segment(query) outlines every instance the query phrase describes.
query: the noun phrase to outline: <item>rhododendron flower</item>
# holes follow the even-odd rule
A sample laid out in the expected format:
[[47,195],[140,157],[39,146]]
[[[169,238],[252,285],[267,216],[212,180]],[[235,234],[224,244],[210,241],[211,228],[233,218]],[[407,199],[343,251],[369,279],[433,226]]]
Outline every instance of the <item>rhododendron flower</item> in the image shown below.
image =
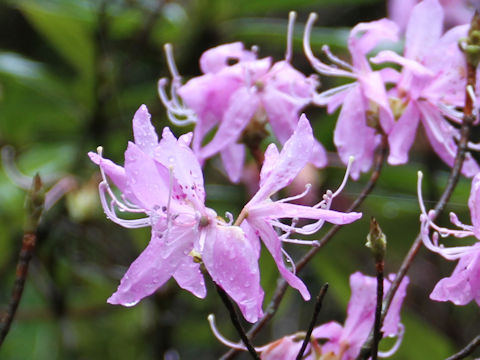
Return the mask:
[[[150,121],[150,114],[143,104],[135,114],[133,122],[134,143],[130,142],[125,153],[125,163],[123,167],[116,164],[96,153],[89,153],[90,159],[100,167],[103,179],[99,187],[103,208],[110,219],[122,226],[132,228],[148,226],[152,228],[151,240],[146,248],[132,264],[122,279],[117,291],[108,299],[109,303],[131,306],[157,290],[171,277],[183,288],[202,298],[207,294],[199,262],[202,261],[213,280],[226,291],[237,304],[248,321],[255,322],[262,314],[263,291],[259,282],[258,253],[240,227],[228,224],[217,216],[215,211],[204,206],[205,196],[202,171],[197,159],[189,146],[193,134],[183,135],[177,140],[168,128],[164,128],[160,142]],[[117,211],[147,216],[139,219],[127,220],[117,216]],[[107,176],[122,193],[119,199],[108,184]]]
[[397,40],[397,25],[391,21],[386,19],[359,24],[352,29],[348,41],[348,47],[352,60],[352,66],[331,54],[326,45],[323,49],[328,58],[332,61],[334,65],[326,65],[313,55],[310,45],[310,34],[317,14],[311,14],[305,27],[304,40],[304,46],[305,54],[316,71],[323,75],[329,76],[344,77],[355,80],[351,83],[327,90],[315,96],[313,102],[318,105],[327,107],[329,113],[334,112],[338,107],[342,106],[334,133],[334,142],[338,150],[339,155],[343,162],[347,163],[350,156],[355,156],[355,162],[352,167],[351,176],[355,179],[359,178],[360,173],[368,171],[372,165],[375,149],[381,140],[377,129],[381,128],[383,132],[388,134],[394,124],[394,118],[390,108],[381,71],[372,71],[366,56],[379,42],[387,40],[393,41]]
[[[435,215],[434,210],[430,210],[427,214],[423,201],[421,191],[421,185],[422,173],[419,171],[418,190],[419,200],[422,213],[420,217],[421,223],[421,234],[424,245],[430,250],[439,254],[448,260],[459,260],[457,265],[451,276],[440,280],[436,285],[430,296],[431,300],[442,301],[450,301],[457,305],[465,305],[474,299],[480,306],[480,242],[475,242],[472,246],[465,245],[461,246],[445,247],[439,243],[439,235],[443,237],[448,236],[453,236],[459,238],[463,238],[469,236],[475,236],[479,241],[480,237],[480,173],[473,178],[471,192],[468,203],[471,215],[472,225],[466,225],[462,224],[454,213],[450,213],[450,220],[460,230],[454,230],[437,226],[432,220]],[[434,229],[434,233],[430,237],[430,229]]]
[[[172,89],[172,100],[168,99],[164,87],[167,80],[161,79],[159,83],[159,91],[161,98],[167,109],[170,119],[177,124],[195,123],[194,136],[192,148],[201,162],[220,152],[227,175],[234,183],[239,180],[242,172],[245,155],[244,143],[254,142],[263,136],[265,126],[268,122],[280,143],[284,144],[295,130],[301,110],[310,104],[318,82],[315,76],[307,77],[292,67],[290,63],[294,15],[290,15],[286,60],[272,64],[272,58],[257,59],[256,52],[244,49],[243,44],[238,42],[218,46],[203,53],[200,59],[200,65],[203,75],[193,78],[180,87],[179,74],[175,67],[169,46],[167,54],[173,78]],[[317,167],[324,167],[327,161],[325,149],[315,140],[312,145],[314,149],[310,161]],[[217,126],[217,130],[211,141],[203,146],[204,137]],[[178,94],[185,105],[177,98]]]
[[[343,326],[334,321],[324,324],[313,329],[310,342],[306,350],[304,359],[313,360],[317,359],[334,360],[355,360],[359,354],[361,347],[366,340],[373,325],[375,316],[376,294],[377,283],[376,278],[363,275],[359,271],[350,276],[351,297],[347,308],[347,317]],[[400,321],[400,313],[409,280],[406,276],[402,281],[394,297],[383,324],[382,331],[383,337],[399,337],[391,351],[378,353],[378,357],[389,357],[400,347],[404,329]],[[287,336],[257,349],[263,360],[290,360],[295,358],[301,347],[305,334],[300,332],[296,334]],[[242,344],[233,343],[225,339],[218,331],[215,326],[213,315],[209,315],[209,320],[212,330],[217,338],[227,346],[241,350],[247,350]],[[384,279],[384,287],[387,292],[394,277],[392,273],[388,279]]]
[[[260,175],[260,189],[245,206],[238,219],[244,219],[241,225],[250,241],[256,248],[260,249],[259,236],[274,259],[281,274],[290,285],[298,290],[307,301],[311,296],[301,280],[292,272],[287,269],[282,256],[286,255],[289,261],[293,266],[293,262],[282,248],[282,242],[304,243],[312,244],[312,242],[289,238],[293,234],[313,234],[321,228],[325,221],[337,224],[346,224],[355,221],[361,217],[362,213],[345,213],[330,210],[332,200],[341,189],[334,194],[328,192],[323,201],[312,207],[288,203],[288,201],[298,198],[299,196],[272,201],[270,197],[281,189],[289,185],[310,159],[314,140],[312,130],[306,116],[302,115],[292,136],[285,144],[280,154],[274,144],[270,144],[265,153],[265,160]],[[285,224],[279,220],[284,218],[299,219],[297,218],[314,219],[318,221],[301,227],[296,226],[296,220],[292,220],[292,225]],[[275,229],[275,227],[284,233],[279,236]]]
[[[376,57],[371,59],[372,62],[393,62],[404,66],[399,77],[390,77],[389,81],[396,84],[389,94],[393,102],[397,103],[402,112],[389,134],[390,155],[387,161],[392,164],[402,164],[408,162],[408,153],[414,141],[419,122],[421,122],[433,149],[442,160],[450,166],[454,163],[457,150],[457,143],[461,131],[450,123],[444,116],[459,124],[462,120],[463,114],[455,110],[456,107],[463,107],[465,102],[466,70],[464,57],[458,46],[459,39],[467,35],[468,25],[453,28],[442,36],[443,10],[437,0],[424,0],[413,8],[406,31],[405,52],[403,57],[389,50],[380,52]],[[466,176],[472,176],[479,172],[480,168],[468,152],[461,172]]]

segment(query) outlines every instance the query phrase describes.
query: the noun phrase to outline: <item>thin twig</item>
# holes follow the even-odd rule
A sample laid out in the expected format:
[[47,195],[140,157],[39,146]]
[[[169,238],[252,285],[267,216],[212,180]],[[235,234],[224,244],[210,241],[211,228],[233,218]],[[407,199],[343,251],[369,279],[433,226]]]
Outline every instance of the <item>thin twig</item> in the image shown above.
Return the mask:
[[[460,131],[460,138],[457,149],[454,165],[448,179],[446,187],[435,207],[431,220],[433,222],[444,209],[450,198],[458,182],[467,151],[468,142],[470,137],[471,127],[475,120],[473,112],[473,100],[468,92],[468,88],[475,89],[476,83],[476,67],[467,60],[467,83],[465,93],[465,100],[464,115]],[[401,282],[406,274],[422,245],[422,238],[420,233],[419,233],[408,252],[399,269],[383,301],[382,316],[382,321],[384,320],[395,294]],[[363,347],[371,347],[373,337],[371,333]]]
[[474,352],[474,351],[480,344],[480,335],[476,337],[466,346],[466,347],[457,353],[447,358],[446,360],[457,360],[466,358],[469,355]]
[[231,320],[239,335],[247,349],[254,359],[260,360],[260,359],[255,349],[251,343],[245,332],[245,331],[239,321],[238,316],[233,305],[231,301],[226,293],[219,285],[215,284],[216,289],[219,295],[227,309],[230,315]]
[[[356,210],[362,203],[375,186],[381,173],[382,168],[386,158],[388,145],[388,138],[384,135],[375,157],[374,168],[369,180],[358,197],[346,211],[349,212]],[[274,294],[263,316],[258,322],[253,325],[247,333],[248,338],[251,339],[257,334],[274,315],[287,289],[287,283],[282,277],[278,281]],[[319,245],[309,250],[299,261],[296,265],[297,273],[303,269],[319,250],[325,246],[342,227],[341,225],[334,225],[319,241]],[[230,359],[240,351],[232,348],[222,356],[221,360],[226,360]]]
[[325,296],[328,289],[328,283],[325,283],[322,287],[316,299],[315,307],[314,308],[314,312],[303,342],[300,350],[297,355],[296,360],[301,360],[303,356],[309,342],[314,328],[317,321],[318,316],[322,306],[323,300]]
[[2,345],[9,331],[21,299],[28,271],[29,264],[36,244],[36,233],[38,225],[42,213],[45,198],[42,183],[40,177],[35,175],[31,189],[27,196],[27,211],[21,250],[19,254],[16,270],[16,276],[7,311],[3,314],[0,326],[0,346]]
[[381,328],[382,323],[381,319],[381,315],[383,295],[384,289],[383,285],[384,273],[384,262],[382,261],[376,264],[377,286],[377,293],[376,306],[374,328],[374,338],[372,350],[371,352],[372,360],[377,360],[378,354],[378,346],[380,341],[382,337]]

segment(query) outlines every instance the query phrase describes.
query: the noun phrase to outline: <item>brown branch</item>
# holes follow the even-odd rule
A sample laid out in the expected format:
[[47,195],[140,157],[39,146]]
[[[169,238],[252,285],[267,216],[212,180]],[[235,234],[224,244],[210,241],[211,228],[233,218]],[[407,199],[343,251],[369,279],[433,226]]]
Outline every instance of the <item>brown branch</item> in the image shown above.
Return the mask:
[[446,360],[458,360],[466,358],[469,355],[474,352],[474,351],[480,344],[480,335],[476,337],[466,346],[466,347],[457,353],[447,358]]
[[220,297],[228,311],[232,322],[239,335],[247,349],[250,354],[252,355],[253,359],[260,360],[260,358],[257,353],[246,334],[245,331],[239,321],[238,316],[232,303],[225,291],[217,284],[215,283],[216,289]]
[[300,350],[297,355],[296,360],[301,360],[303,356],[307,346],[310,341],[311,335],[315,326],[324,298],[328,289],[328,282],[322,286],[316,300],[315,306],[314,308],[314,312],[303,342]]
[[32,257],[36,242],[36,232],[43,209],[44,201],[44,193],[42,183],[40,178],[37,174],[33,180],[32,188],[27,196],[27,215],[24,227],[24,233],[22,241],[22,246],[20,251],[16,269],[16,276],[7,311],[2,315],[0,333],[0,346],[2,345],[9,331],[21,299],[28,271],[29,263]]
[[[379,177],[387,154],[388,142],[387,136],[383,135],[382,140],[375,157],[374,168],[369,180],[358,197],[346,211],[349,212],[356,210],[362,203],[375,186]],[[256,335],[275,314],[287,288],[287,282],[282,278],[280,278],[273,296],[263,316],[258,322],[253,325],[247,333],[248,338],[251,339]],[[318,246],[311,249],[302,257],[296,265],[297,273],[302,270],[321,248],[325,246],[342,227],[341,225],[335,225],[327,232],[319,242]],[[230,359],[239,351],[235,349],[231,349],[220,358],[224,360]]]

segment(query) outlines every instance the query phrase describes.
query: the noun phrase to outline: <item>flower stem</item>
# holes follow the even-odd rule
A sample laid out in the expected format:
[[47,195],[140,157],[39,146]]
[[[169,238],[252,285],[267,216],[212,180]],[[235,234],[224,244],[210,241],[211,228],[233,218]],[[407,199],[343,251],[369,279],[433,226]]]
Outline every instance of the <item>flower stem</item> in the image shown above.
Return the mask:
[[328,289],[328,283],[325,283],[321,288],[319,293],[317,296],[313,315],[310,323],[300,350],[297,355],[296,360],[301,360],[303,356],[307,346],[310,341],[311,335],[315,326],[324,298]]
[[45,197],[42,183],[38,174],[33,179],[33,183],[30,191],[27,196],[27,215],[24,227],[24,234],[22,240],[22,245],[16,269],[16,277],[9,304],[7,311],[3,314],[0,325],[0,346],[2,345],[9,331],[21,299],[28,271],[29,264],[35,247],[37,238],[36,233],[39,221],[43,211]]
[[226,293],[219,285],[215,284],[216,289],[220,297],[228,311],[232,322],[239,335],[242,340],[248,351],[252,356],[253,359],[261,360],[260,359],[255,349],[251,343],[245,332],[245,331],[239,321],[238,316],[233,305],[231,301]]
[[469,355],[480,345],[480,335],[476,337],[467,345],[467,346],[457,353],[447,358],[446,360],[458,360],[466,358]]

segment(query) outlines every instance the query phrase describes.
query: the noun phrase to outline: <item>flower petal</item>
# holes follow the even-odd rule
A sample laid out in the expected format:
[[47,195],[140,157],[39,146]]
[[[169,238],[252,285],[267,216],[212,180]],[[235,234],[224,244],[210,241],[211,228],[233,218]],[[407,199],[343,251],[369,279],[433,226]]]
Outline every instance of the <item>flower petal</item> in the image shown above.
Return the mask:
[[122,279],[117,290],[107,301],[111,304],[119,304],[125,306],[132,306],[138,303],[140,300],[154,292],[160,287],[173,275],[184,258],[190,251],[193,246],[193,232],[190,228],[186,230],[181,228],[172,227],[169,232],[169,239],[162,238],[160,234],[152,232],[152,237],[149,244],[136,260],[132,263]]
[[241,144],[233,143],[224,148],[220,153],[225,170],[230,180],[234,183],[238,183],[240,179],[243,172],[244,163],[245,159],[245,145]]
[[313,145],[313,135],[311,127],[308,120],[303,113],[295,131],[290,138],[285,144],[277,159],[275,166],[270,172],[268,177],[263,176],[262,181],[263,183],[259,190],[245,207],[256,202],[264,200],[279,190],[290,184],[300,171],[310,159]]
[[251,89],[246,87],[242,87],[233,95],[228,108],[225,113],[221,123],[213,139],[203,148],[199,152],[200,157],[203,159],[209,158],[230,144],[236,142],[242,132],[254,115],[259,106],[259,96]]
[[153,154],[153,151],[158,144],[158,138],[154,128],[151,123],[151,116],[148,111],[146,105],[141,105],[135,114],[133,120],[133,130],[135,143],[141,150],[150,155]]
[[468,202],[468,204],[470,211],[472,222],[473,227],[473,231],[478,240],[480,237],[480,174],[478,174],[473,178],[472,183],[471,190]]
[[247,221],[251,227],[257,231],[263,242],[272,256],[280,273],[289,285],[298,290],[306,302],[310,299],[310,295],[305,285],[296,275],[286,268],[283,258],[281,242],[277,234],[271,225],[261,219],[247,219]]
[[238,305],[246,320],[250,322],[255,322],[263,315],[262,306],[264,293],[260,285],[260,277],[257,259],[255,255],[255,250],[247,239],[240,227],[232,226],[212,226],[208,229],[207,238],[202,256],[204,264],[212,278]]
[[389,164],[396,165],[403,164],[408,161],[408,153],[415,139],[417,129],[420,115],[415,101],[410,101],[405,110],[394,126],[388,137],[388,140],[390,148],[390,152],[388,160]]
[[357,220],[362,217],[362,213],[351,212],[349,213],[339,212],[332,210],[328,210],[301,205],[288,203],[272,202],[266,202],[250,207],[248,216],[258,218],[270,218],[274,219],[283,218],[295,218],[318,219],[322,219],[334,224],[347,224]]
[[190,292],[194,295],[200,298],[205,298],[206,294],[206,290],[205,283],[203,276],[200,270],[200,264],[194,261],[193,257],[187,255],[183,260],[175,271],[173,276],[180,287]]
[[200,67],[203,73],[215,73],[230,65],[228,63],[231,59],[239,62],[244,61],[251,61],[256,59],[256,54],[253,52],[248,50],[244,50],[244,45],[240,42],[233,42],[235,43],[224,44],[210,49],[204,52],[200,58]]

